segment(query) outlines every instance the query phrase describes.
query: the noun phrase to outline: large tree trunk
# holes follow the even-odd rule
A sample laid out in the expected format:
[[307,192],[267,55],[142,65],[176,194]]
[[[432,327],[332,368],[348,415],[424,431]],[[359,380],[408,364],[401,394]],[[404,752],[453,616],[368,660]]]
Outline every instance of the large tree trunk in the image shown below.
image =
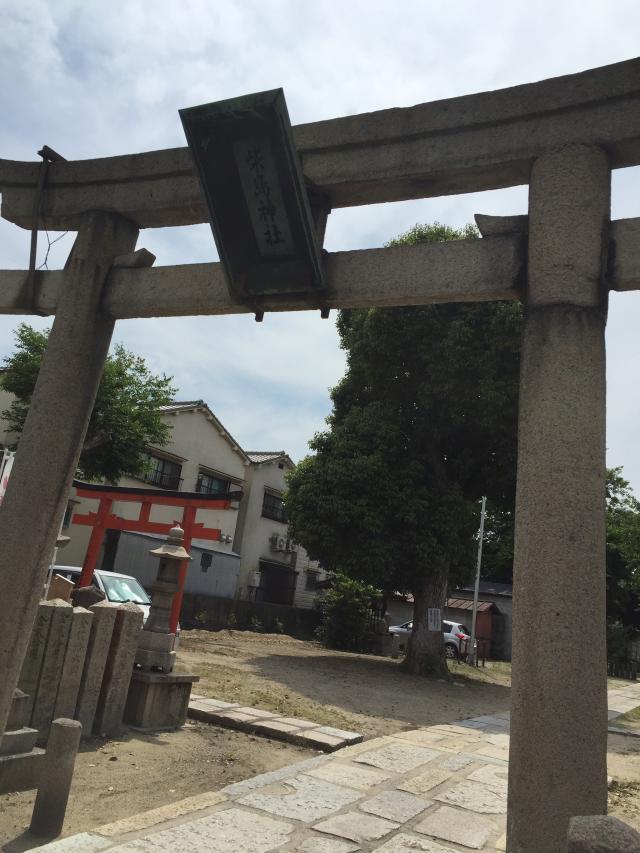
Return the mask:
[[429,631],[428,627],[427,612],[429,608],[438,608],[444,614],[448,574],[448,566],[432,567],[425,575],[421,587],[414,591],[413,631],[409,639],[408,650],[404,666],[411,673],[430,676],[449,677],[446,661],[443,637],[440,622],[437,627],[437,631]]

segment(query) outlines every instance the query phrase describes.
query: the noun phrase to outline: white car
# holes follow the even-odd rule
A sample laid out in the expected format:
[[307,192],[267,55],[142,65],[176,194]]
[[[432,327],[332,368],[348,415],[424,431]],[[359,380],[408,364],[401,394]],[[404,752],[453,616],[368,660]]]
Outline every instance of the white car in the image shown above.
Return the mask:
[[[447,658],[458,658],[460,651],[460,645],[462,640],[468,640],[470,637],[470,633],[464,624],[458,623],[454,623],[447,620],[443,620],[442,625],[445,647],[445,653]],[[412,633],[413,625],[412,620],[400,625],[389,627],[389,634],[397,635],[401,638],[400,643],[400,651],[404,650],[408,641],[408,636]]]
[[[133,602],[139,606],[143,612],[143,623],[148,619],[151,600],[146,592],[137,579],[129,575],[107,571],[95,570],[93,577],[93,584],[99,588],[105,595],[108,601],[115,603]],[[53,572],[77,584],[82,568],[71,566],[60,566],[55,565]]]

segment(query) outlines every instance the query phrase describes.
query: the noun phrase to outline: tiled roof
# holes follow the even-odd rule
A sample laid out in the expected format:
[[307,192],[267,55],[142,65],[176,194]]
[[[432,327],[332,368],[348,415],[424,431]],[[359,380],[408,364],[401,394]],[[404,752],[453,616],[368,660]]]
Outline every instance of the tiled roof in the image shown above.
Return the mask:
[[[448,598],[446,605],[448,609],[473,610],[473,599]],[[479,601],[477,609],[480,612],[491,610],[495,606],[490,602]]]
[[252,462],[257,463],[261,463],[267,461],[271,461],[282,457],[286,455],[284,449],[279,451],[247,451],[247,455]]
[[176,401],[166,405],[160,406],[160,411],[165,412],[171,412],[184,410],[188,410],[201,407],[207,407],[203,400],[197,400],[195,401],[180,402]]
[[[479,588],[479,593],[482,595],[497,595],[501,596],[512,597],[513,593],[513,588],[511,584],[502,583],[490,581],[480,581]],[[473,592],[475,588],[471,585],[462,588],[462,591],[469,592]]]
[[193,401],[174,401],[168,405],[159,406],[162,413],[171,415],[181,412],[196,411],[200,411],[206,415],[207,419],[214,423],[221,435],[223,435],[233,448],[243,459],[246,465],[249,460],[247,455],[224,426],[213,413],[205,401],[201,400]]

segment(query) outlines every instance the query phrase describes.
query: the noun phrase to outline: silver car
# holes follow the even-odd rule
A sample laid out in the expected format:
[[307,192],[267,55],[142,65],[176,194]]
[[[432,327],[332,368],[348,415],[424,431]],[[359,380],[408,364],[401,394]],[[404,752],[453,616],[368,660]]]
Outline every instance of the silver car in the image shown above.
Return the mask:
[[[445,654],[447,658],[458,658],[460,653],[460,645],[462,641],[470,639],[470,633],[466,626],[461,623],[455,623],[444,619],[442,623],[442,628],[445,646]],[[412,633],[413,625],[413,619],[400,625],[389,627],[389,634],[397,635],[401,638],[400,643],[400,650],[405,650],[408,640],[408,636]]]
[[[93,577],[93,584],[99,588],[105,595],[108,601],[115,603],[133,602],[139,606],[143,612],[145,623],[148,616],[151,602],[150,598],[137,579],[131,576],[114,572],[95,570]],[[54,573],[76,583],[80,577],[81,567],[61,566],[56,565],[53,569]]]

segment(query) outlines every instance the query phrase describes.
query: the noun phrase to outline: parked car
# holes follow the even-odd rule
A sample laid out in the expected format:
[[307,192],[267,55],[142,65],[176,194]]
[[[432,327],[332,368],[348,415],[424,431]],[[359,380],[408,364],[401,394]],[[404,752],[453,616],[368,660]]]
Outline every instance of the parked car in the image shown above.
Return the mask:
[[[143,610],[143,623],[148,619],[151,599],[136,578],[125,574],[99,570],[94,570],[93,583],[105,594],[108,601],[115,603],[133,602]],[[65,566],[56,565],[53,572],[77,584],[81,573],[81,567]]]
[[[448,658],[458,658],[460,651],[460,647],[461,641],[470,639],[470,633],[466,626],[460,623],[454,623],[447,620],[443,620],[442,625],[445,647],[445,653]],[[407,644],[408,638],[412,631],[413,627],[413,622],[412,620],[399,625],[389,627],[389,634],[400,636],[400,651],[404,650]]]

